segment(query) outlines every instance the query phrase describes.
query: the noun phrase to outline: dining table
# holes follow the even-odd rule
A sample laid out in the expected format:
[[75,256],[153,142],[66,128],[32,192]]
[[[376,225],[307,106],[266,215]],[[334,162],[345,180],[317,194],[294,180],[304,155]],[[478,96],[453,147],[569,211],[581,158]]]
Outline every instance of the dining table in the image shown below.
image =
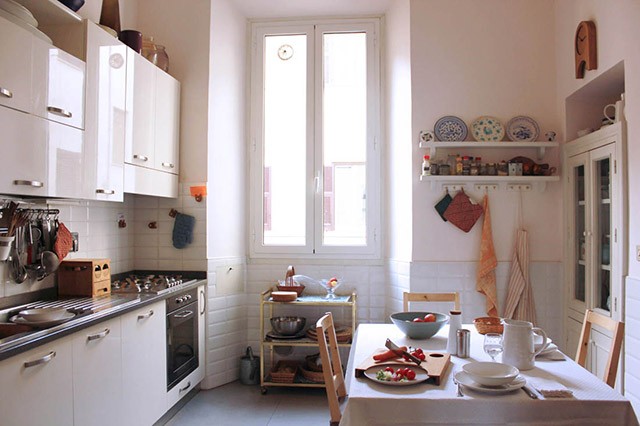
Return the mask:
[[449,325],[444,326],[435,336],[424,340],[413,340],[407,337],[393,324],[359,324],[354,338],[345,372],[348,397],[343,405],[340,426],[383,425],[464,425],[487,424],[510,425],[639,425],[630,401],[621,394],[559,351],[552,358],[537,358],[533,369],[519,372],[528,382],[544,380],[559,383],[572,392],[572,396],[560,398],[545,398],[538,392],[533,393],[539,398],[534,399],[521,389],[503,393],[484,392],[461,386],[462,395],[458,396],[458,389],[452,378],[466,363],[492,360],[483,350],[483,336],[471,325],[462,325],[471,332],[469,358],[462,358],[452,355],[440,384],[436,385],[433,379],[407,386],[394,386],[380,383],[364,376],[356,378],[355,370],[375,352],[384,348],[386,339],[390,339],[399,346],[409,346],[432,352],[445,352]]

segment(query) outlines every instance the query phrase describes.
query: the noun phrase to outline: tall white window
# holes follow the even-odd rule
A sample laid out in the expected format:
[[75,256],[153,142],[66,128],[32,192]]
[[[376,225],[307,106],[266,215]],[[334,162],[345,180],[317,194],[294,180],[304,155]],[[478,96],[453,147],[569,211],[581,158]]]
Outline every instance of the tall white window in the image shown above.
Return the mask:
[[378,20],[342,20],[329,22],[289,23],[255,23],[252,30],[251,125],[252,152],[251,163],[251,256],[274,255],[315,255],[321,257],[350,256],[356,258],[374,258],[380,256],[379,226],[380,220],[379,95],[380,91],[378,33]]

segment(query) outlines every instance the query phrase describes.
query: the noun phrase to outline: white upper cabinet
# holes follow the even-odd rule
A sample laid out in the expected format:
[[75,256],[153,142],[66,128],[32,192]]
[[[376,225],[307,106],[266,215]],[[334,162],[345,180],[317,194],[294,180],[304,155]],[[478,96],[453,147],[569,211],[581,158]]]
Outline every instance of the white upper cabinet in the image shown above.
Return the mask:
[[87,64],[85,141],[86,139],[83,198],[123,202],[124,178],[125,117],[126,103],[127,47],[91,21],[86,20],[86,58]]
[[22,111],[27,112],[31,112],[31,81],[28,77],[29,73],[32,68],[32,35],[25,30],[0,17],[0,105],[2,105]]
[[156,96],[156,83],[157,67],[131,49],[127,49],[127,86],[126,109],[126,139],[125,162],[132,164],[150,168],[154,168],[155,162],[155,118]]
[[46,195],[50,197],[77,198],[82,198],[84,159],[84,132],[79,129],[61,124],[53,121],[45,120],[47,133],[46,138],[47,150],[45,154],[47,163]]
[[169,75],[163,72],[157,72],[156,81],[155,136],[155,168],[159,170],[165,171],[176,174],[179,174],[179,122],[180,100],[180,83]]

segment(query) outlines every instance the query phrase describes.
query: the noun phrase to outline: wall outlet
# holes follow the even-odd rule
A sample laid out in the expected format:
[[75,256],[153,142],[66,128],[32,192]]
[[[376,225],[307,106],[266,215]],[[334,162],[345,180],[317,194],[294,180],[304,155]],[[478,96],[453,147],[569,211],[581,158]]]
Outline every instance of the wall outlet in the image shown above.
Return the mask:
[[640,245],[639,245],[637,246],[636,247],[636,260],[640,262]]

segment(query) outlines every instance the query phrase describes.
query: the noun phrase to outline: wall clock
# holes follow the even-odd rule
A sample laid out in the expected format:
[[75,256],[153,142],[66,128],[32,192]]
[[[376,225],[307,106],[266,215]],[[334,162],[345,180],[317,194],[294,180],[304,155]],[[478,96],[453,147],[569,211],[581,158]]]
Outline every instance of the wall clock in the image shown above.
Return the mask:
[[576,78],[580,79],[584,78],[585,69],[588,70],[593,70],[597,69],[597,57],[596,34],[596,28],[593,21],[582,21],[578,26],[576,31],[574,48],[575,52]]

